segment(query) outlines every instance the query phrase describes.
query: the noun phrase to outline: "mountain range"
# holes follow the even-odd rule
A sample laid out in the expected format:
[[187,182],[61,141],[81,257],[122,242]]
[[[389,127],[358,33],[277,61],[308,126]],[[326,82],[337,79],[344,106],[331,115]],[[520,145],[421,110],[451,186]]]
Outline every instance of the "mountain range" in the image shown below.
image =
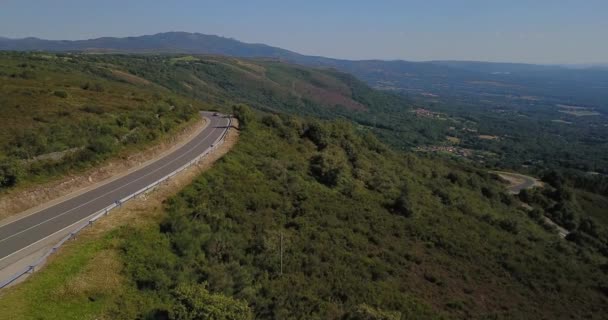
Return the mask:
[[[284,49],[262,44],[249,44],[230,38],[198,33],[178,32],[167,32],[151,35],[119,38],[115,37],[107,37],[85,40],[47,40],[31,37],[20,39],[12,39],[0,37],[0,51],[34,51],[120,53],[156,53],[221,55],[245,58],[270,58],[308,66],[333,68],[352,74],[376,88],[411,94],[454,96],[474,96],[482,92],[492,94],[527,96],[541,96],[560,100],[569,99],[573,103],[602,106],[608,99],[608,68],[592,65],[582,68],[573,68],[565,66],[536,65],[530,64],[457,61],[431,61],[425,62],[370,60],[355,61],[305,55]],[[505,92],[505,88],[509,88],[509,92]]]

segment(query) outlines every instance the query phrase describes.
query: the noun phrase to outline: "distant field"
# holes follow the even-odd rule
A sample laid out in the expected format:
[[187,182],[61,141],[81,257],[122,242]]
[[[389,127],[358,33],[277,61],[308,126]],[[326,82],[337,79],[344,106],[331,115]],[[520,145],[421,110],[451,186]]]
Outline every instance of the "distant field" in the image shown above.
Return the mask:
[[553,121],[551,122],[559,123],[568,124],[572,124],[572,122],[567,121],[559,119],[555,119],[550,121]]
[[559,110],[559,112],[568,114],[576,116],[596,116],[600,115],[600,113],[595,111],[579,111],[563,110]]
[[595,111],[591,108],[586,107],[574,106],[568,105],[558,104],[559,109],[558,112],[559,112],[576,116],[596,116],[600,115],[600,113],[596,111]]

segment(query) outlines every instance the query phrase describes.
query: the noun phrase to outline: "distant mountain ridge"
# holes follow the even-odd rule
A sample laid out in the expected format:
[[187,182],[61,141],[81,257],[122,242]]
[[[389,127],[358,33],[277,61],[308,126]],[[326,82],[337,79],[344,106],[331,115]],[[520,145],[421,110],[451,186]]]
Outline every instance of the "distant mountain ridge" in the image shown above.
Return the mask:
[[31,51],[94,51],[98,50],[137,53],[147,52],[170,53],[217,54],[253,57],[257,56],[272,57],[296,54],[287,50],[272,47],[262,44],[246,44],[236,40],[213,35],[207,35],[198,33],[176,32],[166,32],[157,34],[132,37],[106,37],[84,40],[47,40],[31,37],[19,39],[0,38],[0,50]]
[[[423,62],[371,60],[346,60],[304,55],[288,50],[263,44],[246,43],[230,38],[199,33],[177,32],[166,32],[152,35],[129,37],[107,37],[85,40],[46,40],[32,37],[20,39],[12,39],[0,37],[0,50],[23,51],[138,53],[157,53],[221,55],[244,58],[272,58],[284,61],[308,66],[333,68],[352,74],[376,88],[414,94],[462,94],[475,96],[480,92],[497,93],[497,85],[514,88],[518,87],[517,95],[549,95],[560,100],[575,97],[572,103],[595,104],[605,105],[608,100],[608,94],[605,89],[608,85],[608,70],[605,66],[573,69],[563,66],[556,66],[513,63],[501,63],[466,61],[433,61]],[[571,94],[571,87],[577,90],[575,95]]]

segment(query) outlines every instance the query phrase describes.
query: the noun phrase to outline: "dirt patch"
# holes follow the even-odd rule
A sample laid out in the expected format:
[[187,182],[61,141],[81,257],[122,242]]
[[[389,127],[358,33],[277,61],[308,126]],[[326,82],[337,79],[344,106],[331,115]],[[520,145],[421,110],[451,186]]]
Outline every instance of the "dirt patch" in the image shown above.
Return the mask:
[[30,214],[26,210],[34,208],[42,204],[48,203],[83,189],[92,187],[96,184],[110,178],[122,175],[150,160],[158,158],[172,150],[178,146],[190,140],[206,126],[207,120],[203,121],[197,121],[180,132],[169,137],[164,138],[161,142],[150,148],[144,151],[128,155],[112,160],[101,166],[76,175],[68,175],[53,181],[23,190],[18,190],[10,191],[0,198],[0,221],[10,217],[15,216],[19,213],[25,215]]
[[341,106],[347,109],[357,111],[368,110],[365,106],[349,97],[336,92],[319,87],[303,82],[299,82],[295,84],[295,91],[301,95],[317,103],[332,106]]
[[526,180],[521,177],[513,176],[514,175],[499,174],[500,177],[508,183],[510,188],[513,187],[517,186],[521,184],[525,183]]
[[484,140],[498,140],[499,138],[498,136],[488,135],[478,135],[478,138]]
[[558,112],[567,114],[579,117],[582,116],[597,116],[601,114],[591,108],[578,106],[577,106],[558,104],[558,108],[559,108]]
[[462,140],[456,137],[450,136],[446,136],[446,138],[450,143],[455,144],[459,144],[461,141]]
[[484,81],[480,80],[478,81],[468,81],[468,83],[476,85],[487,85],[499,87],[510,87],[517,88],[522,87],[518,85],[501,82],[495,81]]
[[553,121],[551,122],[566,124],[572,124],[572,122],[567,121],[559,119],[550,120]]
[[122,71],[111,69],[113,70],[110,70],[113,75],[118,78],[132,84],[140,84],[147,85],[152,84],[147,80],[139,77]]

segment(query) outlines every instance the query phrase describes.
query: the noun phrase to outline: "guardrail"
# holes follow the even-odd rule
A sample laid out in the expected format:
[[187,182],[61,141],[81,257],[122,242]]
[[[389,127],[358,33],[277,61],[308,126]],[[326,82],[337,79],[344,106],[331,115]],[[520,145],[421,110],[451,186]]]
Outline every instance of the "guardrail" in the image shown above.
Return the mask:
[[209,148],[189,162],[153,183],[120,200],[97,212],[93,213],[91,218],[79,226],[62,239],[46,253],[32,264],[16,273],[7,279],[0,282],[0,289],[4,288],[17,280],[26,274],[30,274],[36,271],[36,268],[40,266],[67,241],[75,238],[78,233],[87,227],[93,225],[94,222],[107,215],[113,209],[119,207],[124,203],[142,194],[150,191],[162,183],[170,179],[182,171],[197,163],[203,158],[205,157],[225,141],[228,131],[232,124],[232,119],[229,115],[229,121],[227,127],[219,138],[214,141],[211,148]]

